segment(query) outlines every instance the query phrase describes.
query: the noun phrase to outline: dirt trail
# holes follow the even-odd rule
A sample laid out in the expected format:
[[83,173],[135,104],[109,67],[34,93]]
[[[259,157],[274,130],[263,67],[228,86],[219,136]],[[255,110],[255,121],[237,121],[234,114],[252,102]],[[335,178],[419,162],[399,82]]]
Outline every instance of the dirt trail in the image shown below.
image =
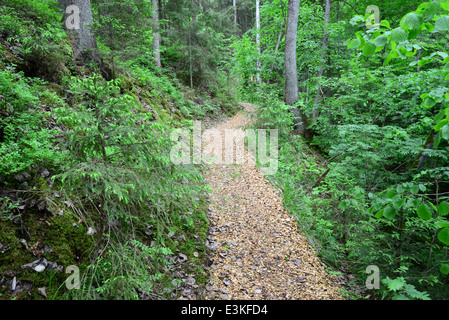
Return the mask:
[[[211,188],[212,211],[209,216],[211,223],[208,245],[215,253],[212,258],[213,263],[210,269],[211,279],[207,288],[206,299],[241,299],[287,299],[291,300],[342,299],[338,291],[340,285],[325,271],[323,263],[319,260],[305,238],[299,233],[296,223],[284,209],[280,195],[264,178],[263,174],[258,170],[251,155],[245,152],[245,161],[243,165],[232,164],[228,165],[213,164],[209,166],[205,174],[206,181]],[[247,124],[250,119],[244,112],[240,112],[232,118],[214,127],[222,132],[226,129],[237,129]],[[249,104],[242,104],[244,110],[251,113],[255,109]]]

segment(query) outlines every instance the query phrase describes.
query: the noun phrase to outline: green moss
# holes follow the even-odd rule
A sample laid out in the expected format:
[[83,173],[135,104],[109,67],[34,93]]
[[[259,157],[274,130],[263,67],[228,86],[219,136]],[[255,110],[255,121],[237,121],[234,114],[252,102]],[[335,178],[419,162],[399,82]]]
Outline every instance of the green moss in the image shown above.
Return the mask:
[[87,259],[94,245],[94,241],[87,233],[87,229],[81,224],[72,225],[77,221],[67,214],[54,216],[49,219],[50,226],[47,230],[45,238],[47,243],[53,247],[53,251],[52,254],[56,262],[65,266],[72,265],[78,265],[83,261]]
[[[5,299],[44,299],[37,293],[36,288],[42,287],[46,288],[48,298],[59,297],[64,293],[65,287],[58,291],[59,287],[63,284],[67,277],[66,273],[47,270],[40,273],[33,270],[25,270],[20,267],[44,256],[48,261],[52,261],[65,268],[71,264],[83,268],[88,265],[90,256],[95,244],[94,240],[87,234],[87,229],[82,223],[78,223],[78,218],[68,211],[61,215],[52,215],[45,211],[27,210],[22,215],[23,225],[17,224],[9,220],[0,220],[0,242],[9,248],[4,254],[0,254],[0,275],[7,271],[13,271],[20,282],[31,282],[33,288],[30,298],[29,293],[23,293],[14,297],[7,293],[7,289],[0,291]],[[22,237],[26,240],[29,248],[39,241],[53,250],[49,254],[35,255],[18,242]],[[77,226],[72,225],[76,222]]]
[[157,105],[153,105],[152,107],[155,112],[155,116],[157,121],[159,122],[163,122],[170,121],[171,119],[171,115],[158,105],[156,104]]
[[133,84],[130,80],[130,79],[123,75],[120,75],[119,80],[120,78],[120,88],[124,91],[129,91],[127,92],[135,91],[134,85]]

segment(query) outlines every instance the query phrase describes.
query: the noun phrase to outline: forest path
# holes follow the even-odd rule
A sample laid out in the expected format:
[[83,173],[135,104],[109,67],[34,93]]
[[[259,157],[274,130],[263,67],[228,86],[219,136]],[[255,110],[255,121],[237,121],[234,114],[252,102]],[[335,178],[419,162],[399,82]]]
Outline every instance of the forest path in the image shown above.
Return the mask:
[[[212,263],[210,269],[211,277],[206,288],[206,300],[221,299],[243,300],[252,299],[278,299],[298,300],[341,299],[338,282],[328,274],[324,266],[306,240],[299,232],[295,221],[284,209],[281,197],[255,165],[253,157],[245,149],[245,160],[243,165],[233,164],[226,165],[210,164],[204,174],[207,183],[211,189],[211,211],[208,216],[211,223],[208,239],[208,247],[213,250]],[[256,111],[251,104],[242,103],[244,111],[211,128],[220,131],[223,137],[226,129],[240,129],[251,121],[249,115]],[[222,148],[224,144],[219,141],[213,141],[217,148]]]

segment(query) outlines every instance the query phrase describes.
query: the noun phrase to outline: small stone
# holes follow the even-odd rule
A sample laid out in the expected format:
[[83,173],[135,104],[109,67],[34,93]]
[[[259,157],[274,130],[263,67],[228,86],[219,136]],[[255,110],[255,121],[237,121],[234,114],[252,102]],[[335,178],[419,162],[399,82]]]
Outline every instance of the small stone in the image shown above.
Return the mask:
[[32,269],[37,265],[39,264],[40,260],[39,258],[38,260],[36,260],[32,262],[21,266],[22,269]]
[[187,256],[185,254],[181,253],[179,253],[179,262],[182,263],[186,261],[187,260]]
[[16,278],[15,276],[12,280],[11,285],[11,289],[13,292],[16,288],[17,282],[16,279]]
[[35,271],[37,272],[41,272],[45,270],[45,266],[41,264],[40,264],[35,267],[34,268]]
[[41,174],[41,176],[45,178],[49,176],[50,174],[50,173],[46,168]]
[[93,228],[89,227],[87,233],[88,235],[92,236],[95,232]]
[[41,211],[45,209],[46,207],[46,201],[41,201],[37,206],[39,211]]
[[44,287],[40,287],[42,288],[38,288],[37,291],[39,294],[45,298],[47,298],[46,288]]

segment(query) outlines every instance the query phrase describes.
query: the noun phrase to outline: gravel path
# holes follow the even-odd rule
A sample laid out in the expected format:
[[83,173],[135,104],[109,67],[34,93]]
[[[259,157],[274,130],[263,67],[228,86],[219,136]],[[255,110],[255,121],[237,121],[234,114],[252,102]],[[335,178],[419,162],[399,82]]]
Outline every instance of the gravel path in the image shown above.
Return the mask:
[[[342,299],[338,291],[340,287],[334,278],[325,271],[323,263],[319,260],[305,238],[299,232],[295,221],[284,209],[281,196],[264,178],[263,174],[258,170],[251,155],[246,152],[244,165],[232,164],[228,165],[210,164],[205,174],[206,181],[211,189],[212,210],[209,215],[211,223],[208,240],[208,246],[214,253],[210,270],[211,278],[207,287],[206,300],[220,299],[244,300],[249,299],[280,299],[297,300]],[[240,112],[232,118],[214,127],[222,132],[226,129],[239,129],[250,121],[245,112]],[[249,104],[242,104],[244,111],[251,113],[255,109]],[[219,141],[215,141],[217,149],[223,146]]]

